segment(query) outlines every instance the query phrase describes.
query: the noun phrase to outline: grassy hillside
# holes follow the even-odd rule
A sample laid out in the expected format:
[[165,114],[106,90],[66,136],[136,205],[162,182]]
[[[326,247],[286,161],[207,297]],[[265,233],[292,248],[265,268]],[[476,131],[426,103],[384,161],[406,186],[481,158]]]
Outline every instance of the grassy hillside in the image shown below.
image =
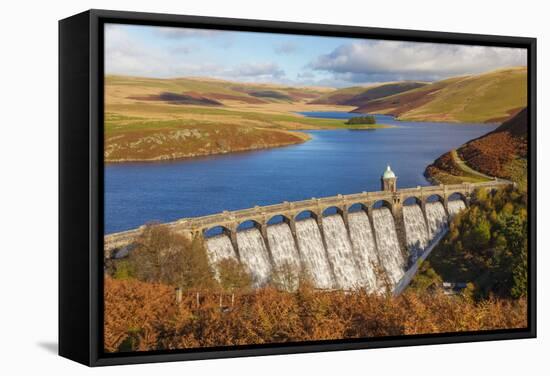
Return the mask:
[[[305,88],[263,84],[247,84],[203,78],[158,79],[116,76],[107,76],[105,80],[105,148],[104,157],[106,162],[155,161],[234,152],[289,145],[306,141],[308,136],[298,130],[346,127],[343,120],[305,118],[295,112],[313,109],[307,102],[331,90],[323,88]],[[313,106],[315,110],[342,110],[349,111],[352,107],[320,106]]]
[[353,112],[366,113],[392,114],[403,120],[459,122],[500,122],[510,118],[527,105],[527,70],[524,66],[493,71],[477,75],[457,77],[440,81],[398,94],[370,101]]
[[521,188],[525,188],[527,183],[527,110],[523,109],[511,119],[505,122],[494,131],[477,139],[468,142],[456,150],[444,154],[426,169],[426,175],[436,182],[448,183],[459,181],[475,181],[483,175],[507,179],[517,182]]
[[310,102],[312,104],[328,104],[354,106],[358,107],[364,105],[370,101],[381,98],[400,93],[427,85],[425,83],[417,82],[397,82],[395,83],[391,83],[378,85],[374,85],[370,87],[353,87],[336,90],[322,95],[318,98]]
[[200,98],[222,104],[237,102],[252,104],[258,104],[274,102],[290,102],[308,100],[318,97],[332,90],[327,88],[311,88],[291,87],[268,84],[245,84],[207,78],[187,78],[165,79],[118,76],[106,76],[105,83],[110,99],[152,101],[164,100],[162,96],[167,97],[166,102],[171,102],[172,96],[181,96],[193,98]]

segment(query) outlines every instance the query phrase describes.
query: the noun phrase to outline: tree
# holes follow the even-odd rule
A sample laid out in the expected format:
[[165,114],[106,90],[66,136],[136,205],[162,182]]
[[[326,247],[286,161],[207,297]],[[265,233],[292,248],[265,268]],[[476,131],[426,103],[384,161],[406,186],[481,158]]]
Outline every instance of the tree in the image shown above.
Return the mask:
[[367,116],[362,116],[354,117],[350,118],[346,123],[348,125],[363,124],[367,124],[371,125],[376,124],[376,120],[374,116],[370,115],[365,115]]
[[217,267],[219,276],[219,282],[222,288],[227,291],[231,291],[243,289],[249,289],[252,285],[252,277],[246,270],[242,264],[235,260],[227,258],[229,259],[224,259],[217,263]]
[[279,267],[274,269],[271,278],[271,282],[277,290],[286,291],[292,292],[298,288],[300,280],[300,270],[295,267],[291,264],[286,262]]
[[163,283],[187,289],[201,289],[213,287],[215,283],[212,271],[208,263],[206,251],[199,238],[191,240],[172,231],[168,227],[161,225],[147,225],[138,239],[135,249],[130,253],[129,266],[136,278],[146,282]]

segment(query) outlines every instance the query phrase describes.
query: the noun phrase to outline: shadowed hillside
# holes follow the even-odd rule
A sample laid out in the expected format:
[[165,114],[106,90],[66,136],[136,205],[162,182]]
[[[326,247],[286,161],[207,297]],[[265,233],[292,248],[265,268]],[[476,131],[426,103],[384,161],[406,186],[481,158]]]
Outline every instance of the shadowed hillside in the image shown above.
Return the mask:
[[191,104],[220,105],[235,102],[251,104],[258,104],[276,102],[293,102],[316,98],[334,89],[322,88],[314,88],[290,87],[272,84],[237,83],[229,81],[205,78],[182,78],[166,79],[118,76],[106,76],[105,81],[109,102],[121,102],[125,103],[140,100],[146,101],[153,100],[171,102],[188,102],[183,104]]
[[398,82],[396,83],[383,84],[370,87],[351,87],[338,90],[325,94],[310,102],[312,104],[328,104],[354,106],[358,107],[363,106],[370,101],[421,87],[426,85],[425,83],[417,82]]
[[528,125],[527,110],[525,108],[511,119],[505,122],[495,130],[486,135],[465,144],[456,150],[444,154],[426,169],[426,176],[435,181],[445,183],[458,180],[463,181],[471,181],[468,171],[457,163],[461,161],[474,170],[491,177],[498,177],[512,180],[524,187],[527,179],[527,129]]
[[456,77],[440,81],[398,94],[370,101],[352,112],[367,113],[390,114],[403,120],[422,121],[469,122],[500,122],[509,119],[527,105],[527,70],[525,66],[494,71],[477,75]]

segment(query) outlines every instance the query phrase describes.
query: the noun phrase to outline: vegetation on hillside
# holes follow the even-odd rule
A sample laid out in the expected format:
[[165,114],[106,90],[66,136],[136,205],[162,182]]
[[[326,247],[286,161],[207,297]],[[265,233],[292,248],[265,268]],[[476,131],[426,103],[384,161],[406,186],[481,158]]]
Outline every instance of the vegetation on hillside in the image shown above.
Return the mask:
[[477,139],[469,141],[456,150],[444,154],[437,159],[427,168],[425,173],[428,178],[437,183],[452,183],[466,181],[480,181],[480,175],[486,175],[511,180],[519,184],[520,189],[525,190],[527,186],[527,110],[523,109],[511,119],[505,122],[494,131]]
[[527,194],[510,187],[492,193],[482,190],[477,191],[472,200],[471,206],[455,217],[451,222],[448,234],[430,255],[429,262],[424,264],[412,285],[424,289],[437,286],[443,281],[469,284],[468,292],[480,301],[491,296],[507,299],[527,297],[528,287],[527,277],[528,259]]
[[375,337],[430,333],[443,333],[526,327],[526,303],[525,299],[511,300],[493,298],[480,302],[474,302],[461,296],[449,297],[439,292],[426,294],[410,291],[397,298],[371,295],[358,291],[350,293],[338,292],[318,292],[304,285],[295,293],[282,292],[270,287],[247,292],[237,291],[231,294],[215,291],[185,291],[178,305],[173,286],[163,284],[142,282],[135,279],[121,280],[105,277],[105,319],[104,336],[105,350],[109,352],[158,350],[322,340]]
[[506,121],[527,105],[527,67],[518,67],[498,70],[482,74],[452,78],[440,81],[398,94],[370,101],[354,110],[354,112],[365,113],[377,113],[392,114],[403,120],[422,121],[464,122],[468,123],[497,122]]

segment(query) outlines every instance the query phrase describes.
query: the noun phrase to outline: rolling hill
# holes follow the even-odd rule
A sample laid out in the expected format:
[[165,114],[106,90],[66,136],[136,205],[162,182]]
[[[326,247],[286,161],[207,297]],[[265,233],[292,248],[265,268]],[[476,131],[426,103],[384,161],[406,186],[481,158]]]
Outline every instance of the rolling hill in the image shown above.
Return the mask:
[[525,188],[527,180],[527,134],[528,124],[527,109],[523,108],[514,117],[504,123],[493,131],[479,138],[470,141],[455,150],[444,154],[427,167],[425,174],[429,179],[437,183],[445,183],[463,181],[477,181],[483,175],[507,179],[517,182],[521,187]]
[[369,86],[371,87],[352,87],[336,90],[322,95],[309,103],[313,104],[343,105],[359,107],[364,105],[370,101],[425,86],[426,84],[421,82],[405,81]]
[[439,81],[397,94],[367,101],[352,112],[365,113],[390,114],[403,120],[420,121],[436,121],[472,123],[501,122],[511,118],[527,105],[527,67],[517,67],[493,71],[477,75],[457,77]]
[[[280,85],[233,82],[206,78],[183,78],[165,79],[119,76],[105,76],[105,89],[104,157],[106,162],[152,161],[167,160],[283,146],[305,142],[310,137],[296,130],[346,127],[344,120],[307,118],[295,112],[310,110],[309,101],[335,89],[308,87],[293,87]],[[333,110],[344,109],[348,111],[353,107],[322,106],[312,106],[317,110]]]
[[135,100],[144,101],[150,101],[181,102],[180,104],[215,105],[222,105],[228,103],[263,104],[277,102],[304,102],[318,97],[335,89],[324,88],[292,87],[271,84],[239,83],[208,78],[183,78],[167,79],[118,76],[105,76],[106,93],[110,103],[119,102],[126,102]]

